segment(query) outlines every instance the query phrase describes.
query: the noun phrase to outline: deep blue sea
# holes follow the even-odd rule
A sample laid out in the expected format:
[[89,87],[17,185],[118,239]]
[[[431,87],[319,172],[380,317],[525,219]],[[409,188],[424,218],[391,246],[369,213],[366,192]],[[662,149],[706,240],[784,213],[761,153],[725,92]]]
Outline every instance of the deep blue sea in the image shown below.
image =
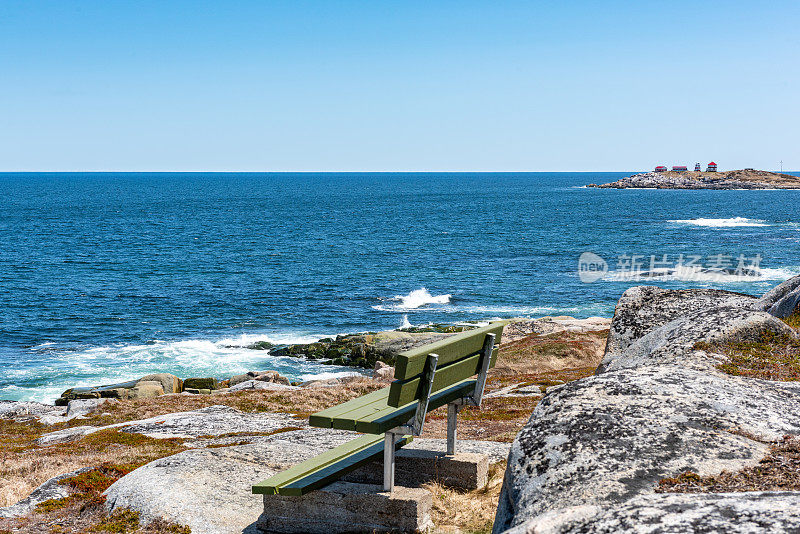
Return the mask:
[[[703,271],[659,277],[656,285],[675,288],[714,287],[759,294],[800,270],[800,191],[719,191],[607,190],[581,187],[589,183],[613,181],[630,173],[290,174],[248,173],[224,174],[188,173],[0,174],[0,399],[52,400],[68,387],[126,380],[162,370],[183,376],[227,376],[248,370],[275,369],[295,379],[352,371],[289,358],[277,358],[245,347],[254,341],[299,342],[337,334],[434,322],[478,321],[499,317],[558,315],[611,316],[616,300],[628,286],[650,282],[625,278],[631,271],[674,264],[683,253],[684,263],[703,267]],[[589,251],[608,261],[608,273],[590,284],[580,281],[578,258]],[[749,277],[735,270],[745,262]]]

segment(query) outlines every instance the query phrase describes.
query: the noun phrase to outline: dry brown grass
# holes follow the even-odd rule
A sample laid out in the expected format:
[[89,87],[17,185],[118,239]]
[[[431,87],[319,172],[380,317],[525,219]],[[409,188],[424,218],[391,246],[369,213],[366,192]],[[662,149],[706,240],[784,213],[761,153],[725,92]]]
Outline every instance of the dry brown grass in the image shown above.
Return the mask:
[[510,377],[521,374],[536,374],[567,369],[586,368],[596,368],[602,358],[609,330],[580,333],[567,331],[543,336],[530,335],[502,345],[496,367],[492,371],[492,376],[499,378]]
[[424,487],[431,491],[433,498],[432,518],[436,528],[436,532],[449,533],[487,533],[491,532],[506,466],[505,461],[490,466],[488,483],[485,487],[470,491],[457,490],[445,487],[437,483],[426,484]]
[[350,400],[386,386],[367,378],[351,380],[345,385],[333,387],[315,387],[287,390],[259,390],[224,393],[217,393],[209,395],[165,395],[160,397],[128,400],[104,406],[102,412],[91,416],[87,419],[71,421],[72,426],[85,425],[99,426],[146,418],[183,411],[189,411],[216,405],[224,405],[249,413],[261,412],[290,413],[302,418],[328,407]]
[[661,480],[656,491],[660,493],[674,492],[679,493],[690,493],[764,491],[800,491],[800,438],[787,436],[771,447],[768,454],[755,467],[748,467],[736,472],[725,472],[712,476],[703,476],[690,472],[684,473],[676,477]]
[[[608,331],[584,333],[564,332],[545,336],[531,335],[501,345],[496,366],[490,371],[487,383],[487,392],[493,392],[508,386],[537,386],[543,395],[549,387],[593,375],[597,365],[602,358]],[[485,397],[481,408],[465,407],[459,413],[458,434],[461,438],[511,442],[519,431],[527,422],[539,400],[536,396]],[[446,438],[446,406],[429,413],[425,426],[425,437]],[[582,367],[568,367],[576,363]]]
[[800,381],[800,340],[786,335],[778,335],[770,332],[762,334],[757,341],[739,342],[733,342],[721,344],[698,343],[695,347],[699,349],[723,354],[728,359],[716,367],[722,371],[732,375],[778,381]]
[[181,440],[171,439],[162,440],[150,438],[141,435],[110,430],[100,431],[89,435],[75,442],[59,444],[43,447],[36,444],[34,440],[44,432],[53,430],[37,423],[23,423],[0,419],[1,440],[0,448],[0,505],[5,506],[11,505],[30,494],[38,485],[55,476],[81,468],[95,466],[110,462],[141,465],[150,461],[185,450]]

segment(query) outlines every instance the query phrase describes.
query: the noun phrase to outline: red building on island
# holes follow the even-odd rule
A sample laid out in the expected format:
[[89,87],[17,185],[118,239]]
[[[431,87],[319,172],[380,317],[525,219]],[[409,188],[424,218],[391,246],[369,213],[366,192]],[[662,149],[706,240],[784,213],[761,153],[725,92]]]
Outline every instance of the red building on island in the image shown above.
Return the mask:
[[713,161],[709,163],[708,164],[706,171],[707,172],[716,172],[717,170],[717,164]]
[[674,166],[672,167],[672,171],[686,171],[688,170],[686,166],[682,166],[678,165],[679,166]]
[[655,167],[655,172],[665,172],[667,171],[667,167],[662,165],[660,165]]

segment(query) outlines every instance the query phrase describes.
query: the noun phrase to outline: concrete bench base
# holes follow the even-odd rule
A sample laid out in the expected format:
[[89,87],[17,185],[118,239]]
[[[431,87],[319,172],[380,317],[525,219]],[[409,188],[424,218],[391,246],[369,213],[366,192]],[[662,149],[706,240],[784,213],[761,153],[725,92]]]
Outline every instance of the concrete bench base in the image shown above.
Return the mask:
[[[445,486],[468,490],[473,490],[485,486],[488,481],[489,458],[486,454],[458,453],[449,457],[443,452],[420,449],[400,449],[396,455],[395,480],[398,485],[408,487],[417,487],[429,482],[437,482]],[[373,462],[344,476],[341,480],[366,484],[382,484],[383,462]]]
[[264,495],[264,511],[255,525],[261,532],[327,534],[354,532],[425,532],[433,527],[431,519],[432,495],[425,489],[396,486],[392,493],[382,492],[382,486],[347,482],[336,482],[324,488],[300,497]]

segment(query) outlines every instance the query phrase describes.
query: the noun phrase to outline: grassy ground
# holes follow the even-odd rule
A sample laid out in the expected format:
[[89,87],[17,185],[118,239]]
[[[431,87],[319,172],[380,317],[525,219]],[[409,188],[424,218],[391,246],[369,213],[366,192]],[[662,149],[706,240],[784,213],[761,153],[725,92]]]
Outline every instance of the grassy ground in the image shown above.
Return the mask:
[[[168,395],[156,398],[128,400],[104,406],[102,410],[83,419],[47,426],[31,421],[18,422],[0,419],[0,506],[8,506],[27,496],[35,487],[54,476],[84,467],[96,469],[62,482],[76,491],[71,497],[45,503],[29,516],[18,520],[0,520],[0,532],[52,532],[186,533],[186,528],[165,523],[142,525],[135,512],[106,513],[101,495],[106,488],[129,471],[156,459],[187,450],[183,439],[156,439],[115,430],[100,431],[73,442],[42,447],[34,441],[44,433],[79,425],[101,426],[216,405],[227,405],[245,412],[279,412],[295,414],[300,420],[312,413],[386,386],[369,379],[353,381],[343,386],[282,391],[252,391],[207,395]],[[546,336],[529,336],[501,346],[497,367],[491,371],[486,393],[517,387],[537,386],[542,394],[549,387],[592,374],[601,356],[607,332],[593,332],[586,334],[563,333]],[[442,532],[490,532],[502,480],[504,465],[494,465],[488,487],[472,492],[461,492],[436,485],[430,487],[435,499],[434,519]],[[524,396],[485,398],[481,408],[464,408],[459,415],[459,438],[510,441],[529,418],[539,399],[537,395]],[[446,411],[444,407],[428,415],[425,437],[446,437]]]
[[[778,335],[771,333],[763,333],[757,341],[737,342],[718,344],[698,343],[695,348],[723,354],[727,360],[717,366],[720,370],[732,375],[768,380],[789,381],[800,381],[800,339],[785,335]],[[800,315],[793,315],[784,321],[795,329],[800,329]]]
[[772,445],[766,457],[760,460],[757,466],[746,468],[736,472],[725,472],[712,476],[703,476],[690,472],[684,473],[677,477],[664,479],[659,482],[657,492],[662,493],[672,492],[683,493],[764,491],[800,491],[800,438],[786,436],[780,441]]

